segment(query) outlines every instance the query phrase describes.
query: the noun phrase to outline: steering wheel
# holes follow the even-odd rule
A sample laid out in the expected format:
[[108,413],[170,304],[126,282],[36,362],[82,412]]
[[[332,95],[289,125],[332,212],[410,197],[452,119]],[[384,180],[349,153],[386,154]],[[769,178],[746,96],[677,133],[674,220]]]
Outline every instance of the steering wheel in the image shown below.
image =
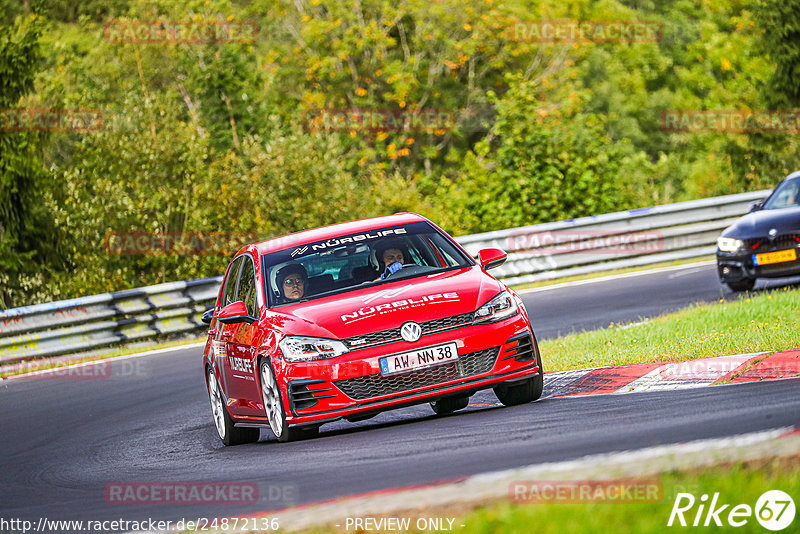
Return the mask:
[[407,264],[402,264],[398,269],[393,272],[390,273],[384,277],[384,280],[389,278],[406,268],[417,267],[419,266],[415,263],[411,263]]

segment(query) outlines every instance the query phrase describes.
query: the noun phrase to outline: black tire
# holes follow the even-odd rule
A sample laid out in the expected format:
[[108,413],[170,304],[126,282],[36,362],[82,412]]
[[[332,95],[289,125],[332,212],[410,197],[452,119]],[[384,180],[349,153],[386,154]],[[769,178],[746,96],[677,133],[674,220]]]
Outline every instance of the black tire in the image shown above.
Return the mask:
[[441,415],[449,414],[467,407],[469,403],[469,396],[463,397],[449,397],[430,402],[431,407],[436,414]]
[[536,360],[539,368],[539,374],[519,383],[507,385],[503,384],[494,388],[494,391],[498,399],[504,406],[510,406],[524,404],[537,400],[541,397],[543,390],[543,377],[544,371],[540,353],[535,335],[531,335],[536,356]]
[[736,282],[728,282],[726,283],[731,290],[735,292],[739,292],[748,291],[752,290],[755,284],[756,280],[752,278],[746,278]]
[[317,436],[319,432],[319,426],[297,428],[288,426],[285,409],[283,405],[281,391],[275,379],[275,375],[269,360],[265,358],[260,361],[259,368],[260,385],[266,414],[270,424],[270,428],[275,435],[279,442],[288,442]]
[[259,440],[260,432],[258,428],[238,428],[234,426],[234,423],[227,410],[224,394],[219,387],[216,377],[210,368],[207,375],[207,383],[212,412],[217,433],[224,445],[229,446],[255,442]]

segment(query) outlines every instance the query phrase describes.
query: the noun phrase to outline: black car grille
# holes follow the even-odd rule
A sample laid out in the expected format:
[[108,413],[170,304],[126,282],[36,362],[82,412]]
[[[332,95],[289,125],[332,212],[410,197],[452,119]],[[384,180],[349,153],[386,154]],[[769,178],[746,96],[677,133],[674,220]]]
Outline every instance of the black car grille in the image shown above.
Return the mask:
[[463,355],[455,362],[392,376],[384,376],[379,373],[360,377],[332,382],[352,399],[360,400],[392,394],[487,372],[491,370],[497,358],[499,346],[481,351],[474,352]]
[[[391,340],[400,339],[400,327],[369,333],[344,339],[342,341],[346,344],[348,348],[356,349]],[[473,318],[473,312],[462,314],[419,323],[422,329],[423,335],[430,332],[443,329],[471,323]]]
[[789,233],[780,235],[771,240],[767,237],[748,239],[744,241],[746,249],[749,253],[759,253],[770,252],[800,247],[800,233]]

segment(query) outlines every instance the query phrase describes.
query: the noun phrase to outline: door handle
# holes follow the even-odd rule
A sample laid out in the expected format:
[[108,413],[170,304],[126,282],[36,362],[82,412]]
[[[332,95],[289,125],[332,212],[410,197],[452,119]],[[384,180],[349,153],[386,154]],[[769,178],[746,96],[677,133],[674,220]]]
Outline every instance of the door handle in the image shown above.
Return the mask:
[[223,331],[221,335],[225,338],[231,338],[233,335],[233,331],[231,330],[226,330],[228,331]]

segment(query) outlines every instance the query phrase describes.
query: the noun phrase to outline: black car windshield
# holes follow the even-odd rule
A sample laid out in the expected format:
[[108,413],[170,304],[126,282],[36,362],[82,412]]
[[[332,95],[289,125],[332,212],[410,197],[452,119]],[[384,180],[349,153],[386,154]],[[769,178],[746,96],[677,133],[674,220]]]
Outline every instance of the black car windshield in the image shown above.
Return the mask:
[[465,254],[447,237],[426,221],[376,229],[356,234],[347,234],[323,241],[310,242],[294,248],[263,255],[262,259],[265,275],[265,287],[271,306],[289,304],[406,278],[427,275],[435,272],[474,265],[474,261]]
[[763,209],[779,209],[795,207],[800,207],[800,178],[788,180],[779,185],[777,189],[773,193],[764,204]]

